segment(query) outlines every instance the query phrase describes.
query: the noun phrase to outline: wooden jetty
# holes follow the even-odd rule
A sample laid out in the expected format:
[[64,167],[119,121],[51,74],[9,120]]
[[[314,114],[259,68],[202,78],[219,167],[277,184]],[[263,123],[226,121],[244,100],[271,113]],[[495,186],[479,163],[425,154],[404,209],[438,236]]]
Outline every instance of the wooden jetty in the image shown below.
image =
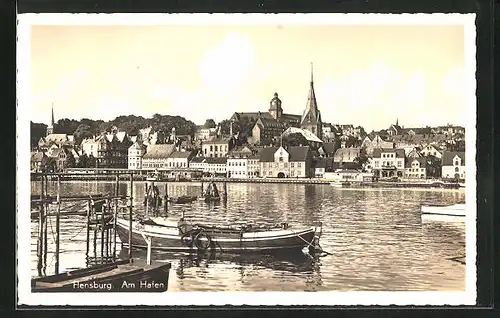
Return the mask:
[[[128,210],[128,224],[132,227],[133,205],[133,174],[130,175],[130,196],[119,196],[119,175],[115,176],[116,187],[114,195],[106,194],[61,197],[61,174],[41,174],[40,179],[42,184],[40,195],[32,195],[32,203],[38,204],[39,210],[31,213],[38,216],[37,263],[38,277],[32,280],[32,290],[38,292],[65,291],[81,292],[98,291],[167,291],[168,279],[168,272],[171,266],[167,263],[151,265],[151,251],[148,249],[148,258],[145,266],[141,266],[133,262],[131,249],[128,250],[128,257],[124,260],[118,260],[116,256],[117,234],[116,228],[119,208]],[[64,215],[76,215],[77,211],[67,212],[61,211],[61,202],[79,202],[86,203],[86,210],[78,211],[78,215],[86,215],[86,249],[87,267],[65,273],[59,274],[60,217]],[[46,276],[47,258],[47,221],[48,217],[55,217],[55,256],[54,275]],[[47,184],[55,179],[57,183],[57,196],[53,197],[48,195]],[[49,205],[55,205],[56,211],[49,213]],[[121,205],[124,199],[129,202],[126,206]],[[129,235],[128,240],[132,242],[132,235]],[[131,283],[125,286],[123,282]],[[125,242],[128,238],[122,238]]]
[[143,266],[134,264],[133,260],[128,259],[106,264],[97,265],[60,274],[36,278],[32,280],[32,292],[104,292],[108,291],[115,292],[163,292],[168,290],[168,286],[169,272],[171,267],[171,263],[163,263]]

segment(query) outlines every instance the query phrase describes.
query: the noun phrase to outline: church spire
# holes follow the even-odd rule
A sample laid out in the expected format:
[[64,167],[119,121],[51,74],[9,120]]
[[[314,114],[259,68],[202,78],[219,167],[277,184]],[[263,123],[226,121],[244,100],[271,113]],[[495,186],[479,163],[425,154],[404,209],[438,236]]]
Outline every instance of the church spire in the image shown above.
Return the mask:
[[54,109],[53,104],[52,102],[51,117],[51,121],[50,125],[53,127],[55,123],[54,116]]
[[398,124],[398,117],[396,121],[396,126],[400,126]]
[[311,85],[313,85],[313,62],[311,62]]

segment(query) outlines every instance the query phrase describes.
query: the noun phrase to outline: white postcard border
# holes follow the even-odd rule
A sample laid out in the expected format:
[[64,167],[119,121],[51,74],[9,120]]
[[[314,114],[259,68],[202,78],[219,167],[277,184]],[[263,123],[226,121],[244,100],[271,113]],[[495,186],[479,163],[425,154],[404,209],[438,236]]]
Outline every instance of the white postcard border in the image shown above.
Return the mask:
[[[476,65],[475,32],[475,14],[276,14],[163,14],[20,14],[18,18],[18,39],[17,62],[18,66],[17,149],[16,154],[17,166],[17,267],[18,305],[35,305],[58,306],[64,305],[83,306],[114,305],[160,305],[171,306],[194,305],[263,305],[267,306],[284,305],[474,305],[476,301],[476,204],[469,204],[476,201],[476,120],[475,71]],[[39,294],[31,292],[30,247],[30,180],[29,175],[30,111],[31,107],[29,83],[30,73],[30,25],[123,25],[208,24],[216,24],[397,24],[434,25],[452,24],[465,25],[465,66],[467,82],[467,103],[470,107],[470,120],[466,126],[466,169],[468,178],[466,182],[466,200],[469,211],[466,222],[466,287],[464,292],[267,292],[201,292],[131,293],[73,293]]]

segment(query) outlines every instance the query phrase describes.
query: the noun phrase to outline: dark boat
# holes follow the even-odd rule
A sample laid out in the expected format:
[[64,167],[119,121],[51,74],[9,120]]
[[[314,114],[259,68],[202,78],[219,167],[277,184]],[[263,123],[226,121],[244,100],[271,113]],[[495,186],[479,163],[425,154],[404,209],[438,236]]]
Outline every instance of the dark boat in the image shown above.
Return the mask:
[[168,202],[178,204],[184,204],[191,203],[197,200],[197,197],[195,196],[190,196],[184,195],[186,196],[170,197],[168,198]]
[[[230,253],[261,252],[277,252],[301,250],[307,247],[314,250],[319,244],[319,238],[321,234],[321,225],[294,229],[283,222],[283,225],[264,228],[227,228],[202,225],[191,225],[181,219],[157,217],[145,220],[132,222],[132,247],[147,248],[147,238],[151,238],[151,248],[157,250],[187,252],[213,252]],[[128,247],[129,221],[118,217],[117,222],[117,232],[122,243]]]
[[32,279],[32,292],[103,292],[107,291],[114,292],[162,292],[168,290],[168,286],[169,272],[171,267],[171,263],[164,263],[142,266],[134,264],[132,260],[120,260],[112,263],[97,265],[60,274]]

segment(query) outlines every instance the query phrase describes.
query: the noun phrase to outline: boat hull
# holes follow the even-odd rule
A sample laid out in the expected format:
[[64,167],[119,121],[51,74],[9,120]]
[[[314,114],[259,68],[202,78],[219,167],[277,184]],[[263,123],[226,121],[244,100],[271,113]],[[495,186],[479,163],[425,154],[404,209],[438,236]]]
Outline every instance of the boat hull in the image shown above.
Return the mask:
[[465,206],[465,204],[454,204],[456,205],[446,206],[422,206],[421,209],[422,214],[437,215],[444,216],[465,217],[466,213]]
[[[146,237],[151,239],[151,248],[157,250],[173,251],[193,253],[194,252],[205,251],[227,253],[281,252],[286,251],[300,250],[306,247],[313,246],[315,233],[315,229],[313,227],[295,231],[290,230],[259,232],[245,232],[242,236],[241,233],[218,233],[214,231],[204,231],[204,235],[201,239],[201,246],[188,240],[183,239],[183,235],[179,233],[175,233],[176,229],[162,229],[162,226],[146,226],[141,229],[137,227],[139,223],[133,222],[132,239],[132,247],[141,248],[147,248],[147,244]],[[117,232],[123,245],[128,247],[129,235],[129,226],[128,221],[119,219],[117,222]],[[210,236],[210,241],[206,238]]]

